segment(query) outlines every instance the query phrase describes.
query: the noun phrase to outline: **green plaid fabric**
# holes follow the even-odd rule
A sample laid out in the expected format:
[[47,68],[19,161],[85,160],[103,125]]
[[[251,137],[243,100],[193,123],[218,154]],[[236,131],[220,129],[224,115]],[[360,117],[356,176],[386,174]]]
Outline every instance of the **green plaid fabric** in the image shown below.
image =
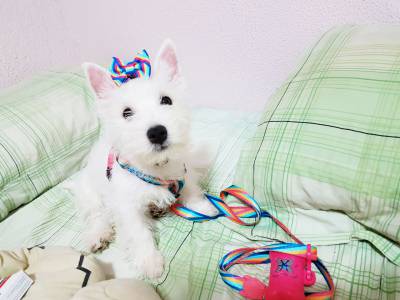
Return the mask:
[[[165,299],[183,300],[190,299],[243,299],[238,294],[234,292],[223,283],[218,274],[218,261],[226,253],[233,249],[245,246],[264,245],[272,240],[258,238],[250,240],[238,231],[222,225],[220,221],[197,223],[190,222],[175,216],[168,216],[161,219],[158,223],[158,245],[166,259],[166,270],[160,279],[153,282],[159,294]],[[364,300],[387,299],[394,300],[400,298],[400,268],[383,256],[368,242],[354,240],[346,244],[318,247],[318,253],[333,276],[336,287],[336,294],[335,299],[360,299]],[[78,219],[71,194],[60,185],[50,190],[15,213],[0,224],[0,249],[10,249],[23,246],[46,245],[59,245],[72,246],[78,249],[82,249],[80,235],[83,226]],[[236,267],[234,271],[240,274],[248,274],[267,281],[268,268],[260,265],[248,267],[244,266]],[[108,254],[108,260],[118,260],[122,251],[117,244],[112,244]],[[326,288],[319,276],[316,288],[321,289]]]
[[[400,55],[400,26],[347,26],[334,29],[325,34],[309,54],[296,73],[278,91],[267,106],[260,120],[256,134],[244,147],[236,174],[236,184],[248,190],[262,204],[263,208],[271,212],[287,225],[302,239],[318,245],[329,245],[349,242],[354,239],[367,240],[395,264],[400,266]],[[261,224],[250,230],[241,229],[250,238],[257,236],[282,239],[286,238],[265,219]]]
[[4,219],[11,211],[30,201],[42,193],[60,182],[81,168],[83,159],[87,154],[93,141],[97,137],[98,131],[97,118],[90,108],[93,103],[93,98],[87,90],[85,80],[82,75],[71,73],[52,73],[36,77],[31,81],[6,91],[0,95],[0,220]]
[[[166,268],[162,278],[152,282],[163,299],[242,299],[239,295],[227,287],[220,278],[218,272],[218,262],[223,255],[229,251],[243,246],[264,245],[273,241],[263,237],[254,237],[250,239],[242,233],[240,226],[225,226],[225,220],[197,223],[193,223],[171,215],[159,220],[156,234],[158,245],[166,259]],[[82,249],[81,238],[82,225],[79,220],[71,194],[60,184],[17,211],[0,224],[0,249],[10,249],[23,246],[46,245],[60,245],[71,246],[77,249]],[[400,297],[400,269],[367,242],[353,240],[346,244],[317,247],[319,255],[331,272],[336,285],[336,299],[395,299]],[[207,109],[195,112],[193,131],[196,139],[210,139],[218,146],[218,155],[209,174],[203,183],[206,188],[213,192],[231,184],[234,176],[235,164],[239,157],[240,151],[247,139],[253,136],[259,116],[253,115],[246,116]],[[249,274],[267,281],[268,269],[263,266],[254,266],[250,267],[240,266],[234,270],[240,274]],[[102,260],[106,254],[108,261],[117,261],[123,254],[118,244],[112,244],[109,249],[99,256]],[[322,279],[318,278],[317,288],[324,289]],[[265,220],[271,228],[275,227],[276,232],[280,232],[270,221]],[[282,241],[287,237],[282,234]]]

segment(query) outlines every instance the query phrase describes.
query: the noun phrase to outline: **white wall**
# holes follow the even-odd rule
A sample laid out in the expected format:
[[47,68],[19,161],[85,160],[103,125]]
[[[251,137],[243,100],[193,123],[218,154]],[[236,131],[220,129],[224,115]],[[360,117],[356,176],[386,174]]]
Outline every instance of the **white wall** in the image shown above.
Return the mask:
[[236,0],[206,0],[147,0],[143,1],[129,0],[110,1],[100,0],[0,0],[0,89],[47,69],[57,69],[87,61],[109,63],[113,54],[129,60],[140,48],[147,48],[153,55],[164,38],[171,37],[177,45],[183,67],[189,86],[190,101],[203,105],[249,110],[261,109],[270,94],[287,76],[320,34],[334,25],[348,23],[400,23],[400,0]]

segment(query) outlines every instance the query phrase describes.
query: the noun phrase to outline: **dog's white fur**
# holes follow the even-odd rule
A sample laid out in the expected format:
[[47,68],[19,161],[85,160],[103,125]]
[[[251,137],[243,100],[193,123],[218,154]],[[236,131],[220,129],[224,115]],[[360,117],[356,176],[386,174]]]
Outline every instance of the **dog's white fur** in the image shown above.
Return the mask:
[[[143,181],[115,164],[112,173],[111,182],[107,179],[105,173],[108,154],[112,147],[121,159],[147,174],[164,179],[175,179],[184,176],[186,181],[181,196],[184,205],[207,214],[212,214],[216,211],[206,199],[198,185],[199,175],[196,171],[201,162],[199,157],[193,157],[190,135],[190,115],[184,103],[184,83],[177,60],[175,48],[171,41],[167,40],[160,49],[150,79],[133,79],[118,87],[111,78],[109,72],[99,66],[89,63],[83,64],[86,76],[97,98],[97,109],[102,128],[100,138],[89,155],[88,164],[75,181],[73,191],[77,200],[78,210],[85,222],[84,242],[86,246],[94,251],[98,250],[112,239],[115,229],[119,240],[126,251],[128,258],[138,275],[152,278],[160,276],[163,271],[163,256],[156,248],[151,230],[153,222],[146,211],[151,202],[161,208],[168,207],[177,200],[166,188],[150,184]],[[149,128],[159,124],[167,127],[168,137],[165,143],[166,149],[160,151],[155,145],[151,144],[146,134]],[[173,100],[173,105],[160,105],[161,96],[168,96]],[[134,115],[128,119],[123,118],[122,113],[126,107],[132,108]]]

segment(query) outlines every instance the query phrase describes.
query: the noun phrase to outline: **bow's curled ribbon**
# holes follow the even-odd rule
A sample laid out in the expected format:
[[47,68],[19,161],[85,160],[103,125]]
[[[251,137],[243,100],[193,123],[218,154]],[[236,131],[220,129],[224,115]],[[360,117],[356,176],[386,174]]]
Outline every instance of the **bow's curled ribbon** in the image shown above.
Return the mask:
[[127,82],[131,79],[140,78],[149,78],[151,74],[151,67],[149,55],[144,48],[133,60],[125,64],[123,64],[119,58],[113,56],[113,61],[110,67],[111,77],[116,83],[120,85]]

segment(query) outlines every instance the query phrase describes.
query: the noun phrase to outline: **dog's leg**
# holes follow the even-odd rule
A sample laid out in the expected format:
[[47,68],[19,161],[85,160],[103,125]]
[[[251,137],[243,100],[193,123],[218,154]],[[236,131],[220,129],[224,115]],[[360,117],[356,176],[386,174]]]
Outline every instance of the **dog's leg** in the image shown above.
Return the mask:
[[204,194],[200,187],[197,185],[195,181],[189,181],[189,179],[186,183],[181,195],[181,199],[180,202],[185,206],[193,210],[206,215],[211,216],[216,215],[218,212],[216,208],[211,204],[209,200],[205,198]]
[[66,188],[70,190],[74,195],[76,207],[83,224],[82,237],[83,247],[85,251],[95,252],[104,249],[113,238],[114,232],[112,225],[111,215],[109,210],[104,205],[100,194],[89,185],[91,183],[85,173],[81,173],[77,178],[67,184]]
[[[199,185],[200,178],[202,178],[206,173],[211,163],[212,159],[211,152],[208,146],[202,147],[196,146],[194,149],[186,159],[186,168],[187,172],[185,176],[185,185],[183,189],[181,194],[180,201],[183,205],[193,210],[206,215],[212,216],[217,214],[219,212],[217,210],[204,195],[204,193],[201,189]],[[203,159],[199,159],[200,156]]]
[[93,193],[91,196],[93,201],[90,207],[85,206],[85,208],[81,210],[81,215],[83,216],[84,220],[85,227],[82,234],[82,240],[86,249],[88,249],[92,252],[100,251],[105,249],[113,239],[114,235],[114,230],[112,224],[110,211],[104,207],[101,203],[101,199],[95,199],[99,196]]
[[151,221],[146,217],[144,212],[136,210],[132,207],[129,211],[120,211],[116,220],[116,228],[118,241],[127,252],[128,260],[132,266],[133,272],[136,272],[136,277],[158,278],[162,275],[164,268],[164,259],[160,251],[157,250],[153,237],[151,227]]

